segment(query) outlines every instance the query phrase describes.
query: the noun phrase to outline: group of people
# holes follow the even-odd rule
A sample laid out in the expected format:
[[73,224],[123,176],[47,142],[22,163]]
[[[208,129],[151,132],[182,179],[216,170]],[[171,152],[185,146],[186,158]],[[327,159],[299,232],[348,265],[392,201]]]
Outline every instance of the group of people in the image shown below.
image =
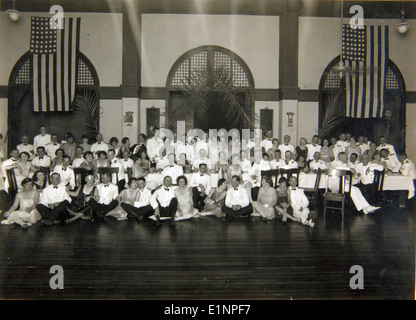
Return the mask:
[[[11,207],[4,215],[3,224],[18,224],[25,228],[40,220],[46,226],[64,221],[68,223],[78,220],[104,220],[111,216],[120,220],[132,218],[140,220],[151,216],[159,227],[164,218],[169,218],[172,226],[179,220],[206,214],[211,214],[224,218],[236,218],[260,215],[264,219],[273,219],[277,215],[285,222],[289,219],[313,227],[317,213],[308,209],[309,201],[295,176],[278,178],[278,186],[274,186],[271,178],[261,173],[276,169],[297,169],[305,173],[338,169],[351,171],[353,181],[349,181],[351,197],[357,210],[366,214],[379,210],[368,202],[375,170],[391,171],[416,178],[416,169],[405,153],[397,155],[394,146],[387,144],[385,137],[379,137],[379,145],[360,135],[357,140],[348,133],[341,133],[339,138],[323,139],[315,135],[309,144],[305,138],[301,138],[298,146],[292,145],[290,136],[285,135],[281,144],[269,129],[262,138],[256,131],[251,131],[247,139],[242,139],[238,133],[228,136],[220,133],[207,139],[208,134],[196,135],[188,134],[180,137],[164,135],[162,129],[151,128],[152,138],[141,133],[133,146],[127,136],[120,141],[114,136],[106,143],[102,134],[96,134],[94,144],[89,144],[89,136],[83,135],[81,144],[76,144],[71,133],[66,133],[62,142],[56,134],[48,134],[46,127],[42,126],[30,145],[28,136],[22,136],[22,143],[11,149],[11,157],[1,164],[2,181],[8,191],[7,169],[13,171],[19,186],[19,190]],[[147,188],[147,176],[152,173],[160,173],[163,183],[154,190]],[[118,168],[116,175],[99,168]],[[218,173],[218,178],[214,186],[211,177],[212,172]],[[77,174],[77,168],[82,169],[83,174]],[[330,187],[335,191],[337,183]]]

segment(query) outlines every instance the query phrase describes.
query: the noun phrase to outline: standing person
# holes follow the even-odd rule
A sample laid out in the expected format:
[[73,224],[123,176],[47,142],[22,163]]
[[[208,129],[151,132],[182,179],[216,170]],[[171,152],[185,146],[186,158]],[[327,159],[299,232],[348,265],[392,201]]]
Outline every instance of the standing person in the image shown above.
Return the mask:
[[311,144],[307,144],[306,146],[308,150],[308,152],[306,160],[309,161],[314,159],[314,156],[315,152],[320,152],[321,148],[321,147],[318,143],[319,137],[316,135],[315,134],[312,138],[312,142]]
[[109,149],[107,153],[109,163],[111,168],[118,168],[118,180],[117,182],[115,175],[112,180],[113,183],[118,185],[119,193],[125,188],[126,181],[125,177],[126,177],[124,170],[124,168],[122,163],[119,159],[115,157],[116,153],[114,149]]
[[103,136],[100,132],[96,136],[96,140],[98,141],[91,146],[91,151],[96,159],[98,156],[98,151],[104,151],[106,154],[108,150],[109,149],[107,144],[103,142]]
[[[64,150],[60,148],[55,151],[55,157],[52,162],[50,166],[52,171],[54,168],[58,165],[62,165],[63,163],[63,158],[65,155]],[[32,162],[33,164],[33,161]]]
[[34,147],[33,145],[29,143],[29,139],[27,135],[23,135],[21,139],[21,144],[17,145],[17,149],[19,150],[19,153],[26,152],[27,152],[30,154],[30,158],[31,160],[34,156]]
[[37,190],[33,188],[33,183],[30,178],[26,178],[20,183],[23,188],[16,196],[14,202],[12,206],[9,210],[4,213],[4,217],[8,218],[0,223],[4,225],[9,225],[15,223],[19,225],[23,228],[29,227],[38,221],[42,218],[36,207],[38,203],[39,199],[39,194]]
[[63,158],[63,163],[62,165],[58,165],[54,168],[54,172],[59,174],[61,178],[61,184],[64,186],[68,186],[72,189],[76,188],[75,187],[75,176],[74,171],[72,167],[70,167],[71,163],[71,159],[69,156],[65,155]]
[[146,186],[146,182],[145,178],[141,177],[136,179],[138,188],[137,187],[138,193],[136,198],[134,201],[133,205],[123,202],[119,205],[126,211],[129,217],[135,217],[139,221],[143,220],[143,218],[151,216],[154,212],[154,210],[150,204],[150,199],[152,195],[150,190]]
[[250,199],[246,189],[240,185],[240,179],[237,175],[231,178],[231,188],[227,192],[224,207],[223,205],[222,210],[226,215],[236,219],[242,217],[250,216],[253,211],[253,207],[250,203]]
[[387,143],[387,141],[386,137],[382,136],[379,139],[379,144],[376,149],[376,150],[381,151],[382,149],[386,149],[388,150],[390,155],[392,155],[396,156],[396,152],[394,146],[390,144]]
[[62,148],[64,151],[65,155],[69,156],[71,159],[72,161],[75,157],[75,150],[77,146],[77,145],[74,141],[74,137],[72,133],[71,134],[70,132],[65,134],[65,142],[62,146]]
[[124,152],[127,150],[130,157],[130,139],[128,137],[124,137],[121,142],[122,142],[122,144],[119,149],[119,153],[118,151],[117,157],[122,158],[123,158]]
[[171,226],[174,227],[175,225],[175,217],[178,205],[178,200],[176,199],[174,190],[171,188],[172,182],[171,177],[167,176],[163,180],[163,185],[157,188],[154,192],[150,200],[150,204],[154,210],[154,214],[156,218],[156,226],[161,226],[161,217],[171,217]]
[[83,134],[81,137],[82,143],[78,146],[81,146],[83,148],[84,152],[91,151],[91,145],[87,142],[89,142],[89,139],[87,134]]
[[193,201],[195,207],[200,213],[203,209],[204,205],[204,201],[207,196],[210,192],[211,188],[211,176],[207,173],[208,167],[204,162],[199,165],[199,172],[193,173],[190,179],[189,185],[192,187]]
[[285,135],[284,138],[284,143],[280,144],[279,147],[278,147],[281,152],[281,153],[283,156],[283,160],[285,160],[285,155],[286,151],[291,151],[293,155],[295,152],[295,146],[294,146],[291,144],[290,143],[291,138],[289,135]]
[[359,137],[358,135],[358,140],[357,144],[360,148],[361,150],[361,154],[364,154],[365,151],[369,150],[369,144],[365,143],[364,141],[364,137],[365,136],[361,135]]
[[[132,173],[133,175],[133,170],[134,162],[130,157],[130,151],[126,149],[127,150],[124,150],[122,154],[122,158],[120,161],[122,164],[125,175],[125,177],[129,178],[128,177],[128,169],[130,168],[132,169]],[[121,150],[120,151],[121,153]]]
[[349,145],[346,147],[345,152],[347,154],[347,158],[349,158],[351,154],[356,153],[358,157],[358,159],[361,159],[361,155],[362,155],[360,146],[358,145],[357,144],[354,137],[351,137],[349,141]]
[[58,223],[68,215],[66,210],[68,206],[72,201],[69,195],[65,186],[61,184],[60,174],[56,173],[52,173],[51,178],[51,184],[43,190],[40,199],[40,203],[36,207],[42,217],[41,222],[46,225],[50,225]]
[[56,156],[56,150],[60,149],[61,148],[61,144],[58,141],[58,137],[56,133],[52,133],[51,136],[51,141],[45,145],[45,149],[46,153],[53,161]]
[[118,188],[115,184],[111,183],[112,178],[111,173],[106,172],[102,174],[102,183],[97,185],[94,197],[90,197],[90,206],[93,212],[94,218],[101,219],[105,221],[106,214],[117,207],[118,203],[117,199],[118,195]]
[[46,132],[46,126],[42,125],[39,128],[40,134],[36,135],[34,138],[33,144],[34,150],[38,151],[38,147],[42,146],[43,147],[47,146],[45,145],[51,142],[51,135]]
[[347,147],[349,146],[350,142],[346,140],[346,135],[345,133],[341,133],[339,136],[339,141],[338,139],[337,143],[341,148],[343,153],[344,152],[345,152]]
[[75,168],[79,168],[80,166],[85,160],[83,156],[84,155],[84,151],[83,147],[79,146],[77,146],[75,150],[75,157],[72,162],[72,167]]
[[210,159],[205,156],[207,156],[207,152],[205,148],[201,148],[199,151],[199,158],[195,159],[193,162],[193,166],[194,170],[198,170],[199,166],[203,163],[206,164],[206,165],[209,171],[212,167],[212,165]]
[[290,204],[293,209],[293,216],[300,219],[303,224],[308,226],[314,227],[314,223],[309,216],[310,212],[308,207],[309,203],[308,199],[304,193],[303,189],[297,187],[297,177],[289,177],[290,191]]
[[222,179],[224,178],[218,180],[217,187],[212,188],[210,192],[204,201],[205,203],[204,211],[212,212],[217,217],[225,217],[225,215],[222,211],[222,207],[224,206],[225,202],[225,198],[227,193],[227,189],[228,185],[226,179]]
[[320,152],[320,156],[321,160],[325,162],[327,165],[334,160],[333,148],[329,147],[329,140],[325,138],[323,140],[323,145]]
[[343,152],[342,148],[338,143],[337,139],[334,137],[332,137],[331,140],[331,144],[330,149],[331,147],[333,155],[334,159],[331,161],[338,159],[338,154],[342,152]]
[[267,151],[269,149],[273,147],[273,141],[272,143],[273,137],[272,130],[267,130],[265,134],[265,138],[262,140],[260,145]]
[[296,146],[295,151],[294,157],[296,161],[298,160],[300,156],[303,156],[305,160],[306,158],[307,160],[308,153],[307,142],[306,138],[301,138],[299,144],[299,146]]
[[51,158],[45,154],[45,148],[42,146],[41,146],[37,148],[37,156],[34,157],[32,161],[31,161],[33,166],[38,170],[48,168],[52,167],[51,166]]
[[[119,141],[117,137],[111,137],[109,141],[108,148],[109,150],[112,149],[115,151],[115,157],[118,157],[119,151],[120,150]],[[121,158],[120,156],[119,158]]]
[[162,171],[162,177],[169,176],[171,177],[173,181],[176,181],[178,178],[184,174],[183,168],[175,163],[175,154],[173,153],[171,153],[167,155],[168,160],[168,164]]
[[271,177],[265,176],[262,180],[262,186],[259,191],[256,202],[255,200],[252,205],[254,213],[258,213],[262,216],[264,220],[272,220],[275,216],[275,211],[274,207],[277,202],[277,196],[276,191],[273,187],[273,183]]
[[153,137],[147,140],[146,147],[147,149],[147,153],[149,157],[151,162],[155,162],[155,158],[159,158],[161,156],[160,152],[163,146],[163,141],[160,137],[160,131],[157,129],[155,129]]

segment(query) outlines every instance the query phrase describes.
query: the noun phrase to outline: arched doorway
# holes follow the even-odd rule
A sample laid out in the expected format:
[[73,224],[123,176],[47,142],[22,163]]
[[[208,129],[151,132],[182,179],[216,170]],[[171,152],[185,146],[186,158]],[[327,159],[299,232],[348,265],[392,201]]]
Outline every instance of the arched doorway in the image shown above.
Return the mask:
[[[386,59],[386,71],[384,87],[384,112],[381,118],[352,118],[346,117],[345,107],[345,103],[343,104],[344,110],[342,120],[337,127],[331,132],[331,136],[337,136],[342,132],[350,132],[353,136],[363,135],[367,136],[370,140],[378,143],[379,136],[386,136],[388,141],[395,146],[397,152],[405,150],[406,105],[405,95],[406,91],[404,79],[400,71],[391,59]],[[331,97],[339,93],[339,98],[344,102],[346,98],[345,77],[340,80],[339,76],[333,69],[339,61],[339,56],[333,59],[325,69],[320,81],[319,90],[319,126],[322,131],[324,115]]]
[[[59,139],[63,138],[64,134],[68,132],[72,132],[77,142],[80,141],[81,135],[86,133],[92,136],[96,133],[96,129],[99,125],[99,82],[98,75],[94,67],[88,58],[79,51],[77,55],[76,82],[76,89],[74,101],[70,112],[35,112],[33,109],[33,71],[31,53],[27,51],[18,61],[15,65],[9,77],[8,96],[8,129],[7,136],[9,149],[19,144],[22,135],[27,135],[31,140],[38,132],[39,125],[45,125],[50,133],[57,133]],[[77,106],[81,103],[85,108]],[[86,96],[90,101],[85,101]],[[91,121],[95,121],[93,126]]]
[[201,46],[184,53],[174,64],[169,72],[166,85],[167,93],[166,127],[176,131],[176,122],[180,120],[185,121],[187,130],[195,127],[203,130],[224,128],[228,130],[234,128],[241,129],[254,127],[254,102],[253,98],[254,82],[251,72],[246,63],[235,53],[225,48],[218,46]]

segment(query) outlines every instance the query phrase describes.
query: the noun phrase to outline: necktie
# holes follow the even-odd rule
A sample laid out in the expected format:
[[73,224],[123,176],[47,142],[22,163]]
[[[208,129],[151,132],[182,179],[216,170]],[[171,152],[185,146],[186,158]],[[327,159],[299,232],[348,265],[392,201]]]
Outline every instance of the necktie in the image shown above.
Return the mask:
[[174,165],[170,165],[171,168],[175,166]]
[[18,161],[17,160],[12,158],[11,160],[14,162]]
[[52,144],[55,146],[58,144],[56,143]]
[[285,146],[288,146],[288,144],[285,144]]
[[68,169],[66,168],[62,168],[63,171],[66,171]]
[[273,141],[270,139],[268,139],[268,141]]
[[39,160],[42,160],[43,158],[44,157],[39,157]]
[[27,146],[27,144],[23,144],[23,146]]
[[96,143],[99,145],[101,145],[101,143]]
[[105,187],[109,187],[110,184],[106,184],[106,185],[103,186]]
[[79,159],[80,159],[84,158],[81,156],[76,157]]
[[205,175],[204,174],[200,174],[201,177]]
[[165,190],[168,191],[169,191],[169,188],[164,187]]
[[292,190],[296,190],[296,188],[292,188]]
[[238,188],[234,188],[235,191],[238,191]]

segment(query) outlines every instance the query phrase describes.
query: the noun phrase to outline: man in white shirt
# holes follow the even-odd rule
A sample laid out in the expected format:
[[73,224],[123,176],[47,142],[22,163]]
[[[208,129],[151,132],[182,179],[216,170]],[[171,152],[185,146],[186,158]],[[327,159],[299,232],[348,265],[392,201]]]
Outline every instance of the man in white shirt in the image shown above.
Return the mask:
[[167,157],[168,161],[168,165],[162,170],[162,177],[169,176],[171,177],[174,184],[176,184],[177,179],[178,177],[183,175],[184,174],[183,169],[183,167],[176,164],[175,161],[175,155],[174,153],[170,153]]
[[153,137],[147,140],[146,146],[147,150],[147,153],[151,161],[154,162],[155,157],[161,157],[161,156],[160,152],[164,144],[163,145],[163,140],[159,137],[161,132],[157,129],[155,129],[155,132]]
[[91,146],[91,151],[94,155],[95,159],[97,158],[97,152],[100,151],[105,151],[107,154],[109,147],[108,149],[108,144],[103,142],[103,136],[100,132],[96,136],[96,140],[98,141]]
[[286,158],[285,165],[281,166],[280,165],[280,169],[286,169],[284,170],[292,169],[296,169],[298,168],[298,164],[297,163],[293,158],[293,156],[292,152],[288,151],[287,150],[285,157]]
[[51,134],[51,142],[45,145],[45,150],[46,154],[51,158],[52,162],[56,156],[56,149],[57,151],[60,147],[61,149],[61,144],[56,141],[58,141],[58,137],[57,134]]
[[401,163],[395,154],[391,154],[389,150],[387,149],[381,149],[380,152],[381,160],[384,164],[387,169],[392,172],[398,173],[400,170],[402,164]]
[[233,176],[231,180],[231,188],[228,189],[225,200],[225,204],[222,208],[222,210],[226,215],[235,219],[242,217],[249,217],[253,211],[253,208],[248,195],[247,191],[244,187],[240,185],[240,180],[239,176]]
[[381,151],[382,149],[386,149],[388,150],[390,155],[392,155],[396,156],[396,152],[394,146],[386,143],[387,141],[385,137],[383,136],[382,135],[379,139],[379,144],[376,149],[376,150]]
[[250,171],[252,167],[250,160],[248,160],[247,156],[247,152],[243,150],[242,150],[240,154],[241,154],[240,163],[240,165],[242,169],[243,174],[248,174]]
[[75,152],[75,157],[73,161],[72,162],[72,167],[75,168],[79,168],[80,166],[84,161],[85,160],[83,156],[84,152],[84,150],[82,146],[77,146]]
[[117,198],[119,193],[117,185],[111,183],[112,178],[110,173],[106,172],[102,174],[102,183],[97,185],[94,197],[91,197],[89,203],[92,210],[95,218],[105,220],[106,214],[117,207],[118,203]]
[[331,144],[330,149],[331,147],[334,156],[334,160],[337,159],[338,159],[338,154],[341,152],[343,152],[342,148],[338,143],[337,139],[334,137],[333,137],[329,140],[331,140]]
[[255,146],[255,135],[253,130],[250,130],[250,139],[247,141],[246,148],[249,150]]
[[306,160],[309,161],[314,159],[314,156],[315,152],[319,152],[321,151],[321,147],[318,143],[319,137],[316,135],[314,135],[312,139],[312,143],[306,145],[308,151]]
[[195,153],[196,155],[200,155],[200,151],[203,150],[205,150],[205,156],[207,156],[209,151],[208,144],[206,141],[206,133],[204,133],[201,140],[199,137],[195,137],[197,138],[197,142],[195,144]]
[[339,136],[339,141],[338,139],[337,143],[341,148],[343,153],[346,149],[349,145],[349,140],[346,139],[346,135],[345,133],[341,133]]
[[309,166],[310,170],[314,173],[317,173],[318,169],[325,170],[327,170],[327,166],[325,162],[321,160],[320,159],[320,152],[315,152],[314,156],[314,160],[312,160],[309,162]]
[[192,165],[194,170],[198,170],[198,169],[202,163],[206,164],[206,165],[209,171],[212,167],[210,159],[205,155],[207,155],[206,150],[202,148],[199,152],[199,158],[198,158],[194,160]]
[[295,151],[295,147],[291,144],[290,143],[291,138],[289,135],[285,135],[284,138],[284,143],[280,144],[279,147],[278,147],[281,152],[281,154],[284,161],[285,159],[286,150],[287,151],[291,151],[292,153],[292,155]]
[[373,186],[375,175],[374,171],[383,171],[384,167],[376,163],[371,163],[368,153],[362,155],[362,162],[357,164],[355,168],[356,172],[355,176],[359,183],[355,183],[356,181],[353,176],[353,184],[360,189],[363,195],[367,199],[372,199],[374,195],[374,186]]
[[154,210],[150,204],[150,199],[152,195],[150,189],[146,188],[146,182],[145,178],[141,177],[136,179],[138,184],[138,190],[139,192],[134,202],[134,205],[132,205],[125,203],[120,204],[122,208],[126,211],[129,217],[133,217],[140,221],[145,217],[149,217],[153,214]]
[[107,154],[109,163],[111,168],[117,168],[119,169],[118,174],[118,182],[115,173],[112,179],[112,183],[117,184],[120,193],[125,187],[126,182],[125,178],[125,174],[123,165],[119,159],[115,157],[115,150],[113,149],[109,149]]
[[415,165],[408,157],[406,153],[400,153],[398,157],[401,164],[400,173],[405,176],[410,176],[414,181],[416,178],[416,169]]
[[297,178],[292,176],[289,179],[290,188],[289,186],[290,198],[290,204],[293,210],[293,217],[300,219],[302,223],[309,226],[314,227],[314,223],[309,215],[310,215],[310,211],[308,207],[309,201],[304,192],[301,188],[297,187]]
[[46,127],[44,126],[40,126],[40,134],[35,136],[34,139],[33,146],[36,151],[39,146],[43,146],[44,147],[51,141],[51,137],[49,133],[48,135],[46,132]]
[[27,135],[23,135],[21,139],[21,144],[17,145],[17,149],[19,150],[19,153],[26,152],[27,152],[30,154],[30,158],[31,160],[34,156],[34,146],[31,144],[29,144],[29,139]]
[[171,188],[172,182],[171,177],[167,176],[163,180],[163,185],[157,188],[154,192],[150,199],[150,204],[154,210],[154,214],[157,220],[156,226],[161,226],[161,222],[160,217],[171,217],[171,226],[174,227],[175,225],[175,217],[178,205],[178,201],[175,195],[173,188]]
[[359,146],[361,150],[361,154],[364,154],[364,152],[370,149],[369,144],[365,143],[364,140],[364,135],[363,137],[362,135],[358,137],[358,141],[357,145]]
[[131,153],[131,157],[133,161],[135,161],[140,158],[140,154],[143,152],[147,153],[147,148],[145,144],[146,140],[146,134],[145,136],[142,132],[138,137],[138,143],[134,145],[130,148]]
[[71,158],[66,155],[63,157],[63,161],[62,165],[56,165],[54,169],[54,172],[59,174],[61,182],[60,182],[63,186],[67,186],[69,185],[71,189],[75,189],[75,177],[74,170],[70,167],[71,163]]
[[207,196],[211,190],[211,176],[207,172],[208,169],[206,164],[202,163],[199,166],[199,172],[194,173],[192,174],[189,182],[189,186],[192,187],[192,191],[194,207],[200,212],[203,210],[205,204],[204,201]]
[[34,167],[38,170],[42,168],[49,168],[51,165],[51,158],[45,154],[45,148],[42,146],[41,146],[37,148],[37,155],[31,162]]
[[271,162],[270,160],[270,165],[271,169],[278,169],[281,167],[286,165],[286,163],[281,157],[281,151],[280,149],[276,149],[274,153],[274,158]]
[[71,202],[71,198],[69,195],[65,186],[61,184],[60,177],[59,173],[53,173],[51,176],[51,184],[43,190],[41,194],[39,203],[36,207],[43,219],[42,218],[41,222],[46,225],[50,225],[58,223],[60,219],[64,219],[68,214],[66,209]]
[[266,152],[271,148],[273,147],[272,138],[272,132],[271,130],[267,130],[265,135],[265,139],[262,140],[260,145],[264,148]]
[[123,157],[120,161],[122,164],[125,175],[127,176],[127,172],[128,168],[133,168],[134,164],[134,162],[130,157],[130,151],[126,150],[125,150],[122,155]]

